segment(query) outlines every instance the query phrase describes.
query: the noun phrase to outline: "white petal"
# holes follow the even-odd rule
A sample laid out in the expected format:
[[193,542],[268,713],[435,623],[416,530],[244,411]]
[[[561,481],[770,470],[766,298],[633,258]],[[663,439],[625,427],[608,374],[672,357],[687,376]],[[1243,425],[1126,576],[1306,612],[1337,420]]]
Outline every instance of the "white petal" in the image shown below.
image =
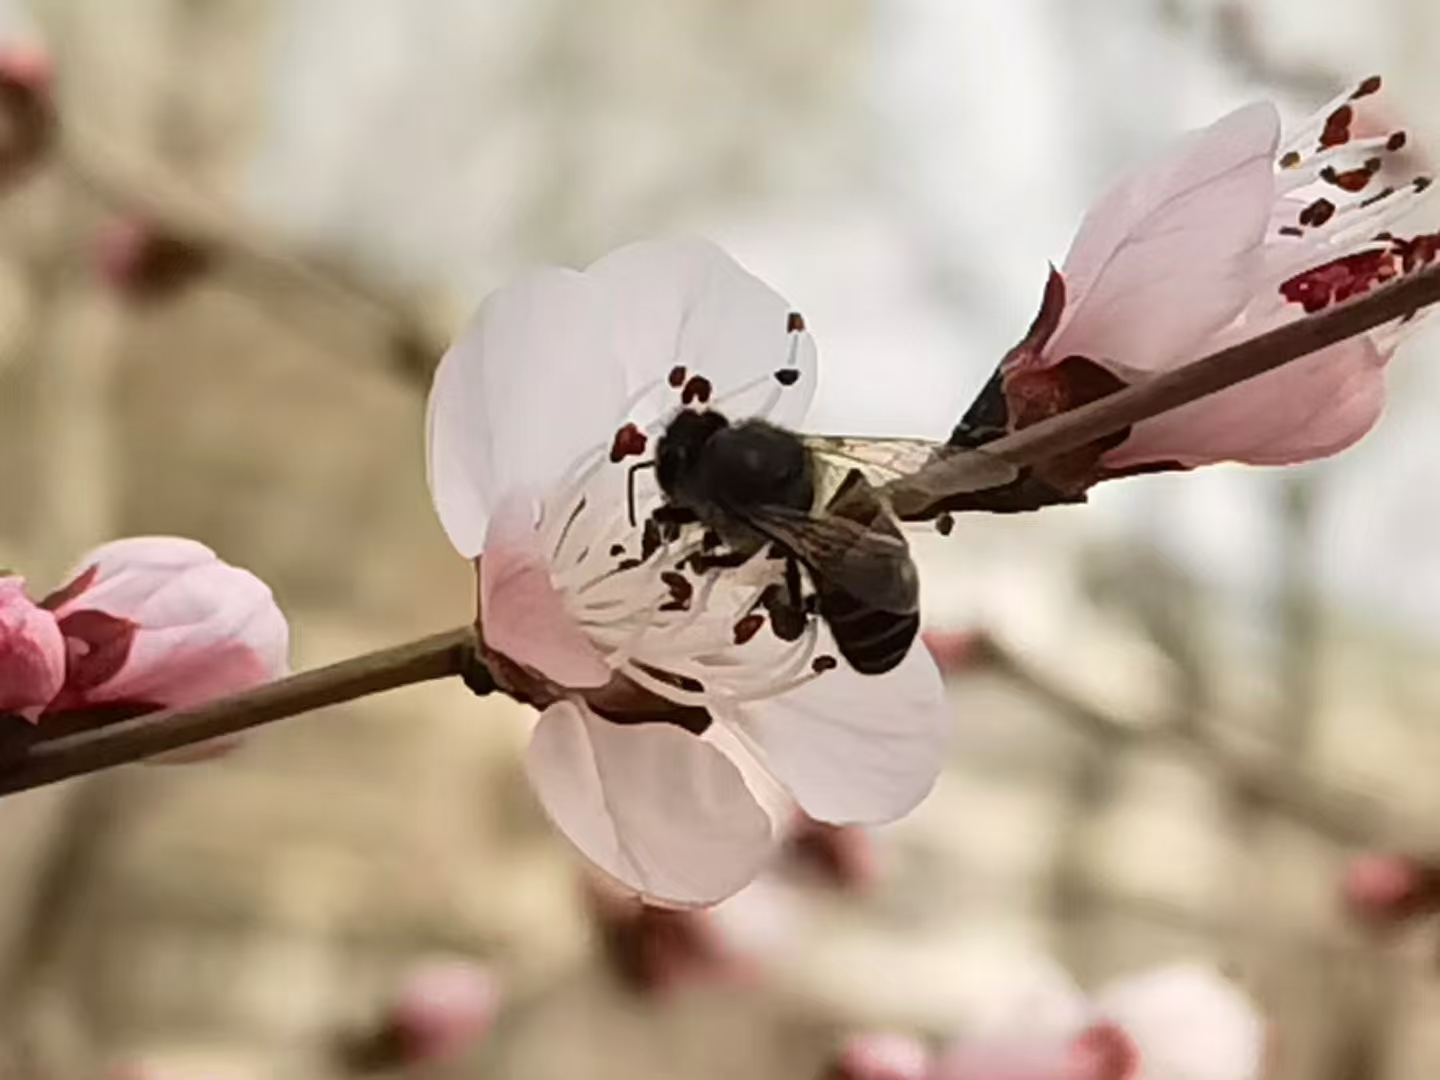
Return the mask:
[[860,675],[844,664],[790,692],[736,708],[734,720],[758,747],[767,766],[790,790],[803,809],[815,819],[835,823],[884,823],[905,815],[928,795],[942,767],[953,717],[939,673],[927,649],[917,642],[903,662],[890,672],[877,676]]
[[584,275],[570,270],[547,268],[534,271],[488,298],[442,359],[431,392],[428,415],[427,473],[436,510],[454,546],[469,558],[482,550],[488,516],[504,493],[515,488],[545,491],[589,448],[608,445],[620,423],[625,391],[625,370],[612,350],[603,291]]
[[1113,188],[1086,216],[1063,267],[1071,302],[1047,353],[1055,361],[1076,354],[1134,371],[1159,371],[1182,360],[1200,339],[1223,328],[1250,299],[1274,195],[1274,154],[1279,135],[1279,118],[1271,104],[1259,104],[1240,109],[1184,141]]
[[1247,996],[1212,969],[1199,965],[1178,965],[1117,982],[1096,997],[1098,1010],[1123,1028],[1140,1050],[1143,1076],[1168,1080],[1248,1080],[1260,1074],[1264,1056],[1266,1031],[1264,1023]]
[[[784,299],[711,242],[695,239],[639,242],[619,249],[599,260],[587,272],[604,285],[613,322],[614,345],[625,363],[631,392],[659,379],[662,389],[632,417],[642,424],[680,403],[664,380],[676,365],[708,379],[714,387],[713,402],[731,419],[756,413],[768,400],[777,402],[769,417],[776,423],[794,427],[802,421],[815,391],[815,350],[808,333],[791,334],[788,330],[790,307]],[[793,386],[781,388],[772,373],[786,365],[794,344],[800,376]],[[753,382],[756,387],[728,401],[724,400],[734,389]]]
[[602,719],[570,701],[548,707],[539,720],[526,758],[530,780],[553,823],[595,864],[628,887],[660,901],[682,905],[710,904],[733,894],[753,879],[774,848],[770,819],[755,800],[735,766],[712,745],[670,724],[619,725]]
[[532,500],[516,493],[501,500],[487,530],[484,556],[480,562],[480,613],[485,643],[514,661],[533,668],[561,686],[577,689],[605,686],[612,674],[602,655],[583,632],[554,585],[535,526]]

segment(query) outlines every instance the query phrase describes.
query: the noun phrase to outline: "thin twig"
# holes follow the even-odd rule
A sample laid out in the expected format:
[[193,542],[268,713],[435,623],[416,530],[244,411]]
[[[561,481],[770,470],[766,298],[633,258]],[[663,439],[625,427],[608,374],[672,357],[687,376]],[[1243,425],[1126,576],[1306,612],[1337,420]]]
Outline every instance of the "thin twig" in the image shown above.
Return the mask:
[[14,793],[211,740],[291,716],[412,684],[471,673],[477,664],[475,630],[465,627],[342,661],[188,709],[157,712],[101,727],[38,740],[0,759],[0,795]]
[[[319,708],[420,681],[483,673],[472,629],[466,628],[366,655],[190,709],[154,713],[92,730],[42,737],[0,762],[0,796],[163,753]],[[996,454],[1015,464],[1030,464],[1190,402],[1440,301],[1440,269],[1437,265],[1359,298],[1209,356],[1188,366],[989,443],[981,456],[992,474]],[[1329,835],[1362,839],[1370,830],[1369,816],[1315,796],[1309,789],[1280,792],[1262,791],[1268,782],[1249,761],[1232,762],[1239,783],[1280,805],[1293,805]],[[899,497],[929,498],[934,484],[926,483],[922,493],[899,486]],[[942,470],[975,455],[964,452],[931,467]]]
[[1389,322],[1411,316],[1420,309],[1440,301],[1440,265],[1432,266],[1371,292],[1241,342],[1183,367],[1161,374],[1093,402],[1042,421],[986,444],[982,450],[955,453],[935,462],[912,477],[895,482],[888,489],[896,513],[910,519],[938,501],[937,492],[965,492],[989,485],[997,459],[1017,468],[1038,465],[1132,425],[1250,379]]

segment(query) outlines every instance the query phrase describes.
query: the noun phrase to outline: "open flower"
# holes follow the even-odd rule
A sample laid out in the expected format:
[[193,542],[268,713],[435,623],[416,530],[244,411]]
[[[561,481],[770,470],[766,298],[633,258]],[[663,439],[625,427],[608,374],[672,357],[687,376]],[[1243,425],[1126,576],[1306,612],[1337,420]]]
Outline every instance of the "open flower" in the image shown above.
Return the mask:
[[34,720],[60,691],[65,676],[65,650],[64,641],[53,615],[30,600],[26,594],[24,579],[17,576],[0,576],[0,714],[15,714]]
[[[1052,272],[1041,310],[1028,334],[1010,353],[956,432],[954,440],[971,446],[1034,423],[1356,295],[1432,262],[1440,248],[1440,233],[1403,239],[1387,231],[1430,185],[1403,131],[1386,124],[1379,106],[1380,79],[1373,77],[1326,107],[1282,144],[1279,117],[1270,103],[1247,106],[1194,134],[1117,184],[1087,214],[1061,270]],[[1393,324],[1371,331],[1122,431],[1035,472],[1053,491],[1072,498],[1105,477],[1231,461],[1265,465],[1296,463],[1333,454],[1360,439],[1377,420],[1384,402],[1383,370],[1401,335]]]
[[1261,1074],[1265,1053],[1265,1025],[1245,995],[1210,968],[1197,965],[1179,965],[1125,978],[1087,998],[1059,966],[1039,960],[1009,995],[995,1002],[972,1031],[949,1046],[932,1075],[934,1080],[1251,1080]]
[[122,706],[138,710],[187,707],[275,679],[287,672],[288,626],[267,585],[251,574],[222,562],[210,549],[194,541],[169,537],[139,537],[111,542],[87,554],[68,583],[40,603],[54,615],[69,655],[64,686],[45,711],[52,714],[104,706]]
[[544,709],[527,754],[530,779],[552,821],[600,868],[629,887],[662,902],[714,903],[745,885],[769,857],[796,801],[811,816],[831,822],[882,822],[904,815],[926,795],[938,772],[948,717],[935,664],[921,647],[886,675],[861,676],[839,661],[827,627],[811,616],[801,628],[769,624],[761,600],[783,578],[783,563],[763,551],[736,568],[715,567],[702,529],[664,526],[652,516],[662,500],[651,470],[634,469],[680,407],[714,408],[732,421],[756,415],[789,427],[801,422],[814,391],[816,360],[811,337],[783,299],[711,244],[696,242],[643,242],[616,251],[585,270],[539,269],[488,298],[436,371],[429,416],[429,480],[440,520],[461,554],[478,560],[481,630],[488,661],[506,688]]

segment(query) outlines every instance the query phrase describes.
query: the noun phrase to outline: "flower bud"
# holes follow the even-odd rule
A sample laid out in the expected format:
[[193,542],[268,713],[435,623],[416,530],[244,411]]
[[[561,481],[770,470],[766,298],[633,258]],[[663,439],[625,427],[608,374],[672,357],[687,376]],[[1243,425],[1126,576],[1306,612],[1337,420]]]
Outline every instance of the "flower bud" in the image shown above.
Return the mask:
[[12,576],[0,577],[0,714],[20,714],[33,721],[61,690],[65,673],[65,644],[53,615],[32,602],[26,594],[23,578]]
[[116,541],[96,549],[80,563],[83,568],[65,586],[41,603],[54,614],[70,658],[64,688],[46,712],[61,712],[107,705],[160,709],[188,707],[272,680],[287,673],[288,626],[268,587],[252,574],[224,563],[204,545],[180,538],[150,537]]
[[342,1047],[344,1062],[351,1071],[362,1073],[409,1067],[454,1056],[486,1035],[495,1021],[501,998],[499,983],[490,969],[467,958],[431,960],[416,967],[403,978],[378,1025]]

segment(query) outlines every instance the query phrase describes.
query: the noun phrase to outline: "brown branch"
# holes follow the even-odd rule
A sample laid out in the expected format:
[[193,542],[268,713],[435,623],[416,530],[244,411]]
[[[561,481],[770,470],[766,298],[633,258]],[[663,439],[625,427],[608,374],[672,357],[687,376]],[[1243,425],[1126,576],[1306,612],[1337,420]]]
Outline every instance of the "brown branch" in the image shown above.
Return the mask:
[[455,676],[474,676],[479,666],[474,629],[465,627],[332,664],[188,709],[157,712],[87,730],[44,737],[42,721],[38,740],[0,756],[0,795],[13,793],[175,750],[302,713],[412,684]]
[[1339,342],[1414,313],[1440,300],[1440,265],[1432,266],[1364,295],[1244,341],[1199,360],[985,444],[984,449],[951,454],[889,487],[893,507],[902,518],[920,517],[942,494],[978,490],[995,482],[997,460],[1016,469],[1040,464],[1132,425],[1250,379]]
[[[482,682],[488,679],[472,629],[466,628],[369,654],[192,708],[149,714],[86,731],[49,733],[42,724],[32,741],[9,754],[0,753],[0,796],[160,754],[305,712],[413,683],[459,675]],[[1200,398],[1440,301],[1439,265],[1351,301],[1237,345],[1189,365],[987,444],[985,453],[961,452],[927,468],[923,486],[896,485],[895,496],[913,501],[932,499],[936,477],[975,475],[976,467],[993,477],[996,463],[1030,464]],[[1363,839],[1374,833],[1373,816],[1352,803],[1336,802],[1281,778],[1286,790],[1274,790],[1252,761],[1226,758],[1237,783],[1255,796],[1293,809],[1330,836]],[[1212,744],[1205,752],[1222,756],[1226,752]]]

